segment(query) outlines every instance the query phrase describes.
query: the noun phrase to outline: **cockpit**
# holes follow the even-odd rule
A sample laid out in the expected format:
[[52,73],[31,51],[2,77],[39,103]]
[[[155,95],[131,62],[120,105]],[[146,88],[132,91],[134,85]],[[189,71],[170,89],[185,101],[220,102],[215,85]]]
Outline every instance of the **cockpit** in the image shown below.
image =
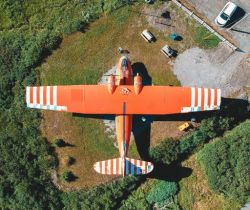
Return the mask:
[[124,71],[128,69],[128,61],[126,57],[124,57],[121,63],[122,70]]

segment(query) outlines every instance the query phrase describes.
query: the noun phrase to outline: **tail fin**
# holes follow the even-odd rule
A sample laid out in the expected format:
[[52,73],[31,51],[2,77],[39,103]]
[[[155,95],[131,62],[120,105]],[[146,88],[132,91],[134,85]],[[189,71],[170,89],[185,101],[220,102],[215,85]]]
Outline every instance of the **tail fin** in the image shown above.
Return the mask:
[[94,166],[95,171],[101,174],[114,175],[130,175],[128,174],[135,175],[147,174],[150,173],[153,169],[154,167],[152,163],[150,162],[132,159],[133,158],[126,158],[126,162],[125,160],[124,162],[122,158],[116,158],[114,159],[106,160],[98,162],[95,163]]

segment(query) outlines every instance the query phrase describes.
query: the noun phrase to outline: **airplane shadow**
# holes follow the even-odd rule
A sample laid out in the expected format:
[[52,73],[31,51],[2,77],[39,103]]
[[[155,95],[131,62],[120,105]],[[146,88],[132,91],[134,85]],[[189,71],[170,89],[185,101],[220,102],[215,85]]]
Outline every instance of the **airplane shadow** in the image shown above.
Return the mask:
[[142,78],[142,82],[143,86],[148,86],[152,85],[152,79],[150,75],[149,75],[147,70],[144,64],[140,62],[135,62],[137,63],[133,63],[132,66],[133,75],[136,76],[138,73]]
[[250,118],[250,113],[248,109],[248,100],[226,98],[222,98],[221,109],[217,112],[213,111],[207,112],[196,112],[185,114],[163,115],[164,116],[150,115],[143,116],[141,115],[135,115],[133,122],[133,130],[135,138],[136,145],[140,156],[142,160],[151,161],[154,165],[154,170],[149,174],[144,176],[151,178],[154,178],[162,180],[173,181],[179,181],[183,178],[190,176],[192,172],[191,168],[181,166],[181,162],[188,158],[190,154],[182,156],[181,155],[179,160],[168,165],[160,163],[153,162],[150,158],[149,153],[150,141],[150,137],[151,123],[155,121],[190,121],[191,118],[195,118],[197,122],[198,122],[216,115],[216,116],[221,117],[231,117],[235,118],[238,123]]
[[175,181],[177,182],[181,180],[182,178],[190,176],[192,172],[192,169],[186,167],[182,167],[179,163],[174,163],[170,165],[166,165],[161,163],[156,163],[152,161],[149,155],[150,141],[151,123],[154,121],[152,116],[133,115],[133,120],[133,129],[132,129],[134,136],[137,149],[141,159],[147,161],[151,161],[154,165],[154,171],[147,175],[145,175],[145,177],[158,179],[163,180],[171,181]]

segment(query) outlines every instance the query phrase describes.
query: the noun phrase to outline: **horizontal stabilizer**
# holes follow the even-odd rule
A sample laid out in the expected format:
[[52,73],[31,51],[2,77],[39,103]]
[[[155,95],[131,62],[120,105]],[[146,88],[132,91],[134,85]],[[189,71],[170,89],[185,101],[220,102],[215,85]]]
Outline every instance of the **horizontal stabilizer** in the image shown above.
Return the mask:
[[147,174],[150,173],[153,169],[154,167],[152,163],[150,162],[140,160],[136,160],[131,158],[126,158],[125,161],[121,158],[116,158],[114,159],[106,160],[98,162],[95,163],[94,166],[95,171],[101,174],[114,175],[130,175],[128,174],[135,175]]

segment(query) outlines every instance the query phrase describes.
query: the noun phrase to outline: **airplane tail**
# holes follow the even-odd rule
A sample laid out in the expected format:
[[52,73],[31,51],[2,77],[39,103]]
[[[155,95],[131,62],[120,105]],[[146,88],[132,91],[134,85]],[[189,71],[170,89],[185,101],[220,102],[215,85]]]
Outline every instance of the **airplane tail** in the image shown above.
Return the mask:
[[100,161],[95,163],[94,166],[95,171],[101,174],[114,175],[124,175],[122,176],[131,175],[139,175],[146,174],[150,173],[153,169],[154,167],[152,163],[150,162],[128,158],[126,157],[125,159],[121,158],[117,158],[108,160]]

